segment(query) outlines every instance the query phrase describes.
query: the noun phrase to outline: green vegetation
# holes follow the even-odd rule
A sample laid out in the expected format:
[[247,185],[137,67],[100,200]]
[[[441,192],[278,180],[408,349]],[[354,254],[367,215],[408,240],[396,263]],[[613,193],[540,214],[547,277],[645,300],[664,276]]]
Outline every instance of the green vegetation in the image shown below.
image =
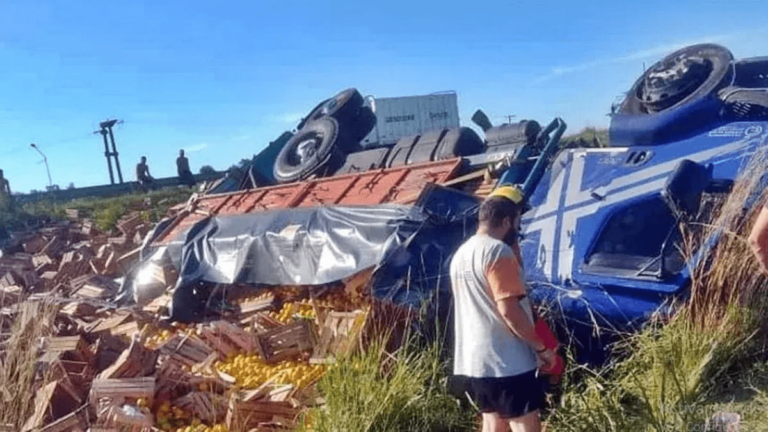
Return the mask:
[[576,134],[564,137],[561,141],[561,145],[564,147],[608,147],[609,145],[608,129],[599,129],[592,127],[586,127]]
[[325,408],[312,410],[307,417],[312,427],[305,429],[320,432],[391,432],[411,430],[428,432],[471,431],[476,429],[475,411],[459,405],[454,397],[449,394],[447,387],[447,378],[452,363],[440,357],[441,346],[440,342],[424,343],[411,336],[403,346],[394,353],[389,353],[385,348],[387,337],[381,336],[365,351],[341,359],[331,367],[317,385],[326,403]]
[[113,228],[116,222],[130,210],[137,210],[141,212],[145,220],[149,222],[157,222],[162,218],[169,207],[187,201],[192,194],[191,190],[183,188],[168,188],[146,193],[136,193],[109,198],[89,198],[66,201],[58,201],[51,199],[42,199],[21,204],[12,202],[7,197],[5,202],[0,201],[0,222],[10,226],[22,224],[30,220],[41,217],[64,218],[66,209],[75,209],[79,211],[82,217],[92,218],[98,227],[105,232]]

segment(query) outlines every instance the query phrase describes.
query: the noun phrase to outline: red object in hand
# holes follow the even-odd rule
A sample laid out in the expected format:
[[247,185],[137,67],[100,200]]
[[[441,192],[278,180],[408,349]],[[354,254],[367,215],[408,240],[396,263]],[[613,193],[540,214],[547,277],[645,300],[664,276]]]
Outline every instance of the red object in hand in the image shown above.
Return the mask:
[[[547,349],[556,351],[559,345],[559,343],[546,321],[537,317],[535,324],[535,331]],[[563,358],[558,354],[556,354],[556,361],[554,366],[549,369],[540,369],[541,372],[547,375],[552,375],[559,378],[563,375],[565,368],[565,363]]]

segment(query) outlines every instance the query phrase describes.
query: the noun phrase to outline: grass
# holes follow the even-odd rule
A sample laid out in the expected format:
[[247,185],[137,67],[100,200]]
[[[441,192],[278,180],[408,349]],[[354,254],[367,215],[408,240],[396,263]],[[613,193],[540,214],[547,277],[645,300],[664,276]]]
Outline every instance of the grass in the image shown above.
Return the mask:
[[409,430],[430,432],[471,431],[476,429],[477,412],[470,407],[461,406],[448,389],[448,378],[452,363],[443,356],[444,349],[442,333],[438,322],[433,323],[438,329],[438,336],[429,341],[411,330],[400,333],[401,329],[412,329],[410,325],[402,323],[402,316],[391,312],[383,322],[379,321],[365,333],[377,332],[378,336],[370,338],[366,343],[367,348],[340,358],[326,373],[318,384],[318,389],[325,401],[325,407],[311,410],[305,418],[306,422],[301,430],[320,432],[392,432]]
[[[42,302],[28,302],[22,304],[21,311],[13,323],[10,336],[5,343],[5,350],[0,357],[0,405],[0,426],[5,425],[11,426],[13,430],[21,430],[23,425],[31,415],[34,409],[33,399],[36,391],[48,382],[45,377],[36,383],[35,378],[41,373],[36,366],[39,353],[37,345],[43,337],[50,336],[53,331],[53,323],[56,309],[51,304]],[[0,328],[5,324],[0,321]]]
[[[619,346],[622,360],[598,370],[576,368],[569,371],[561,404],[553,412],[549,420],[557,431],[669,431],[702,430],[708,418],[718,410],[728,409],[735,410],[751,421],[756,411],[765,412],[768,381],[754,379],[758,374],[751,364],[764,364],[767,284],[745,242],[759,207],[745,212],[744,204],[752,193],[758,189],[759,173],[765,172],[768,165],[764,156],[756,156],[727,199],[716,204],[713,214],[704,220],[683,228],[685,233],[682,247],[689,257],[695,249],[713,235],[720,237],[710,256],[693,270],[689,297],[678,307],[678,313],[665,322],[653,321],[640,333],[626,337]],[[740,394],[740,405],[728,404],[730,396]]]
[[[171,206],[187,201],[192,194],[191,190],[183,188],[167,188],[147,193],[134,193],[111,198],[89,198],[66,201],[57,201],[49,199],[43,199],[36,201],[26,202],[21,205],[17,204],[6,204],[6,211],[3,211],[2,203],[0,203],[0,222],[10,225],[24,223],[42,217],[65,218],[65,209],[78,209],[83,217],[90,217],[102,231],[108,231],[114,228],[116,222],[132,209],[140,209],[143,219],[148,222],[158,222],[164,215],[167,209]],[[144,205],[147,199],[149,205]]]

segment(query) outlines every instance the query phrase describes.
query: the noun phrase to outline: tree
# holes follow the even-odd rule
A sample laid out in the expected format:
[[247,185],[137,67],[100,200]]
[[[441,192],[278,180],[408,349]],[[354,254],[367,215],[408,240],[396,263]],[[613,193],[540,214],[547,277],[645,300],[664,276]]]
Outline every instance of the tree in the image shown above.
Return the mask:
[[73,182],[70,182],[68,186],[67,187],[68,191],[69,190],[75,189],[75,186]]
[[212,166],[208,165],[205,165],[201,167],[199,171],[200,174],[215,174],[216,172],[214,168]]

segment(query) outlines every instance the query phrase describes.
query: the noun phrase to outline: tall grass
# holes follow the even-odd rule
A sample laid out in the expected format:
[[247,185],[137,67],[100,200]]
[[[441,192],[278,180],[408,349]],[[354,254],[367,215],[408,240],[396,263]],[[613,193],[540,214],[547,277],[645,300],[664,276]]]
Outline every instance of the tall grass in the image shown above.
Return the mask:
[[36,390],[47,383],[44,375],[41,380],[36,380],[40,372],[37,367],[39,354],[38,346],[42,338],[49,336],[53,333],[56,308],[52,304],[44,302],[28,302],[20,304],[19,312],[14,321],[9,339],[5,343],[5,349],[0,356],[0,425],[11,426],[13,430],[20,430],[34,410],[33,398]]
[[[318,384],[318,389],[325,401],[325,406],[309,412],[303,430],[321,432],[344,432],[449,431],[471,431],[476,429],[476,411],[470,407],[460,406],[456,398],[449,393],[448,384],[451,363],[441,355],[444,347],[441,336],[429,341],[409,330],[401,336],[395,331],[383,331],[377,337],[369,340],[365,349],[341,358],[330,368]],[[400,346],[395,352],[390,349],[394,346]]]
[[659,431],[702,430],[707,418],[713,414],[709,401],[733,375],[744,369],[766,347],[761,337],[766,318],[766,280],[754,260],[746,240],[760,206],[746,207],[750,197],[759,190],[761,176],[768,168],[768,159],[762,154],[754,157],[728,197],[715,202],[712,213],[704,215],[703,219],[681,228],[684,233],[681,247],[687,256],[693,257],[701,246],[718,239],[713,249],[692,269],[689,296],[682,300],[675,315],[666,322],[651,321],[645,330],[622,341],[619,348],[626,355],[622,361],[597,371],[576,367],[567,377],[561,405],[555,409],[549,420],[557,431]]

